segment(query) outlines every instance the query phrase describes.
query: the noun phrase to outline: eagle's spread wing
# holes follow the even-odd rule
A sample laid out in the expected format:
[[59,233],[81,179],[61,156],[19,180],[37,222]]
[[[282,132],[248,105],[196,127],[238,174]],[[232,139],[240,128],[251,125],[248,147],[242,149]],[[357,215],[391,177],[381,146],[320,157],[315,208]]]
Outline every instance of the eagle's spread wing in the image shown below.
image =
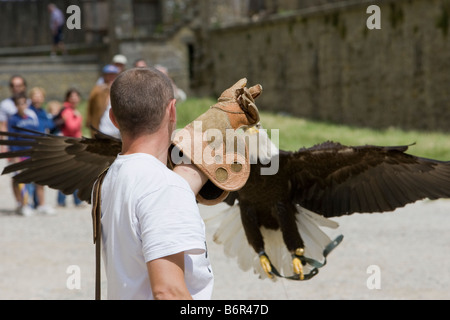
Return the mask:
[[409,146],[391,147],[365,146],[351,147],[331,142],[327,142],[308,149],[302,149],[294,153],[281,153],[280,156],[289,158],[287,170],[291,173],[292,192],[295,202],[308,209],[328,217],[340,216],[357,212],[365,213],[391,211],[424,198],[434,199],[450,197],[450,162],[445,162],[417,157],[405,153]]
[[113,162],[117,155],[121,150],[121,141],[98,132],[94,139],[84,138],[75,138],[51,135],[36,132],[24,133],[0,132],[0,136],[5,136],[14,140],[0,140],[0,145],[10,145],[30,147],[25,150],[22,150],[0,153],[0,158],[29,157],[25,160],[5,167],[2,174],[20,171],[14,177],[18,182],[25,183],[33,182],[42,185],[46,185],[52,188],[60,190],[67,195],[78,189],[78,197],[82,200],[90,202],[92,187],[98,175]]

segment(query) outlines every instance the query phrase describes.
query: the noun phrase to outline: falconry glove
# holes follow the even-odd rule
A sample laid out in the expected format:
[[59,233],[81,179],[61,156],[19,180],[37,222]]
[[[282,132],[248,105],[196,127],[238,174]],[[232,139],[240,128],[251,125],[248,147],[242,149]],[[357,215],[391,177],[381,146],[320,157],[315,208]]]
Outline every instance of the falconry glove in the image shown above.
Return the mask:
[[171,159],[174,165],[182,163],[191,163],[197,166],[209,179],[197,196],[197,200],[202,204],[211,205],[220,202],[227,196],[229,192],[239,190],[246,182],[250,173],[250,165],[248,151],[243,132],[236,131],[240,128],[247,128],[256,125],[260,120],[258,110],[253,100],[260,95],[262,91],[261,85],[256,85],[250,88],[246,87],[247,79],[240,80],[231,87],[223,92],[216,103],[206,112],[182,129],[176,132],[172,142]]

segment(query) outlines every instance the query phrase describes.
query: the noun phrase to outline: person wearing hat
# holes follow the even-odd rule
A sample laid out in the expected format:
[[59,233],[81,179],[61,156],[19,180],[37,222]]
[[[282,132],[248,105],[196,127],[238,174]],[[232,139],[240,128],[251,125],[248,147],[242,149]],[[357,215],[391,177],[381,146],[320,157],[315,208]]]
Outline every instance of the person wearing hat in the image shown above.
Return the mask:
[[112,62],[118,69],[119,67],[119,72],[121,72],[125,71],[127,62],[127,59],[124,55],[118,54],[114,56]]
[[107,64],[102,70],[102,71],[104,82],[107,86],[111,86],[112,82],[114,81],[117,76],[121,71],[118,67],[112,64]]
[[97,84],[92,90],[89,97],[87,109],[86,122],[86,126],[91,130],[91,136],[95,135],[95,130],[99,130],[100,121],[109,104],[109,94],[111,85],[117,76],[120,72],[119,68],[113,64],[109,64],[104,66],[102,70],[103,79],[103,83]]
[[[114,56],[112,60],[112,63],[105,66],[104,69],[108,67],[109,68],[111,67],[109,66],[114,66],[118,69],[118,73],[120,73],[124,71],[126,69],[127,59],[124,55],[118,54]],[[104,77],[102,76],[97,80],[96,84],[99,85],[105,83]]]

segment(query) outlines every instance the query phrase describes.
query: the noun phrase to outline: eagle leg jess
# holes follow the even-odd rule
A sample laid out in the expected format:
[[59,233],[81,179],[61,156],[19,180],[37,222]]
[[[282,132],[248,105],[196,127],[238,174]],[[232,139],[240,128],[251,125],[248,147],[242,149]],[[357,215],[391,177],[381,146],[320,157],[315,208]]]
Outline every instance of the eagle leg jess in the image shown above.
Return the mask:
[[260,263],[264,271],[270,279],[274,279],[274,274],[272,271],[272,265],[269,258],[264,250],[264,241],[261,232],[259,224],[258,217],[254,208],[245,206],[245,201],[241,201],[241,219],[248,242],[259,256]]
[[297,212],[295,207],[293,205],[280,202],[278,202],[276,206],[276,210],[281,230],[283,235],[283,239],[285,243],[287,248],[292,256],[292,260],[293,270],[294,274],[298,275],[302,281],[304,278],[303,267],[302,263],[301,258],[304,254],[304,244],[298,230],[296,221],[295,216]]

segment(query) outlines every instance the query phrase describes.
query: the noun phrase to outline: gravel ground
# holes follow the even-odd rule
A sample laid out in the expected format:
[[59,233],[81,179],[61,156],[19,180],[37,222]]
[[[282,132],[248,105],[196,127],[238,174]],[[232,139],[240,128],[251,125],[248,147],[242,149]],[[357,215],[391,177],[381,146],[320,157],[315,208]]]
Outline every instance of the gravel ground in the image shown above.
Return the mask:
[[[209,254],[215,275],[215,287],[213,299],[284,299],[450,299],[450,199],[431,202],[425,201],[410,205],[393,213],[348,216],[334,219],[341,226],[330,235],[344,234],[344,241],[328,258],[328,263],[315,278],[305,282],[260,280],[252,271],[244,272],[239,269],[235,261],[224,255],[223,248],[212,241],[213,230],[207,230]],[[94,257],[95,249],[92,243],[92,229],[89,205],[79,209],[72,205],[71,197],[67,197],[68,207],[57,209],[57,213],[51,216],[39,215],[24,217],[14,214],[15,205],[10,184],[10,176],[0,176],[0,299],[65,299],[94,299]],[[56,205],[56,191],[47,188],[47,203]],[[379,275],[379,288],[374,288],[367,284],[375,275]],[[223,205],[212,207],[200,206],[201,211],[224,209]],[[103,296],[105,292],[106,283],[103,275]],[[0,159],[0,169],[7,163]]]

